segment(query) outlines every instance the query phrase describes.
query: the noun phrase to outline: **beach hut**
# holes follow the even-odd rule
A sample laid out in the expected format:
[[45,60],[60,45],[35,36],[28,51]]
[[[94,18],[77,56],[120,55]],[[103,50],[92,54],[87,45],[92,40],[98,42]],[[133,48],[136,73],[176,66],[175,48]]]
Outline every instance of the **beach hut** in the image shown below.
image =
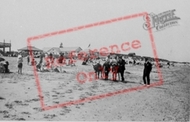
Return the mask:
[[54,55],[59,55],[61,52],[60,48],[56,47],[53,47],[47,51],[46,51],[49,55],[50,53]]
[[72,52],[72,56],[73,55],[77,56],[78,54],[82,49],[81,47],[62,47],[64,48],[60,48],[60,51],[63,53],[71,54]]

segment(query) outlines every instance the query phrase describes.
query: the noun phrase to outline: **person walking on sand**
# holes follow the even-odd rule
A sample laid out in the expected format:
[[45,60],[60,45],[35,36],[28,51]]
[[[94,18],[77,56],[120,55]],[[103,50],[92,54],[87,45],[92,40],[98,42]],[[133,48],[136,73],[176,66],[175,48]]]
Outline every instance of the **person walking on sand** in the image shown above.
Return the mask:
[[22,65],[23,61],[22,55],[18,55],[17,64],[18,62],[18,74],[22,74],[22,70],[23,64]]
[[150,73],[152,69],[152,65],[149,61],[148,58],[145,58],[144,69],[143,74],[143,78],[144,84],[149,86],[150,84]]

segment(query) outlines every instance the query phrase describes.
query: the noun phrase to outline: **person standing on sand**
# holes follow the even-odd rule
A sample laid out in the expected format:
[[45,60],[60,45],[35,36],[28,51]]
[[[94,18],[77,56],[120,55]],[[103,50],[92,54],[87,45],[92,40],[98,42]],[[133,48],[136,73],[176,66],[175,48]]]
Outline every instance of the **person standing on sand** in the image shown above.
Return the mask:
[[105,80],[108,80],[110,69],[110,59],[109,58],[111,57],[107,57],[105,63],[103,64],[103,68],[102,72],[105,78]]
[[27,63],[29,66],[30,60],[30,55],[28,55],[27,58]]
[[39,63],[42,64],[43,62],[44,54],[42,53],[40,53],[40,59]]
[[51,52],[48,59],[50,63],[50,67],[51,71],[53,71],[54,65],[54,57],[52,53]]
[[[150,73],[152,69],[152,65],[149,61],[148,58],[145,58],[144,69],[143,74],[143,78],[144,84],[149,86],[150,84]],[[146,79],[147,79],[147,80],[146,81]]]
[[60,53],[57,61],[59,62],[57,62],[59,66],[58,66],[60,70],[60,72],[63,72],[62,68],[63,69],[64,62],[62,61],[64,61],[64,57],[62,53]]
[[22,55],[18,55],[17,64],[18,62],[18,74],[22,74],[22,70],[23,64],[22,65],[23,61]]
[[116,81],[117,80],[118,68],[119,68],[118,65],[118,60],[116,59],[118,59],[116,55],[112,60],[111,62],[112,70],[111,69],[112,73],[112,77],[113,79],[111,80]]
[[120,56],[118,61],[118,65],[119,67],[118,71],[122,79],[123,82],[124,80],[124,76],[125,66],[126,62],[125,61],[122,57],[123,56]]

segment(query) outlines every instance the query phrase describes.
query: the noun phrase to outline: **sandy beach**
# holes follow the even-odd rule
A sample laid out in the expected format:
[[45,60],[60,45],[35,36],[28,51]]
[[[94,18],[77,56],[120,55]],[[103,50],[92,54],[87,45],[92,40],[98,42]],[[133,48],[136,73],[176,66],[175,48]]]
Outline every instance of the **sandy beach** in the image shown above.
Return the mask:
[[[16,58],[10,57],[6,57],[4,58],[10,62],[9,68],[12,73],[6,74],[0,74],[0,120],[59,120],[76,121],[85,120],[90,121],[94,120],[107,121],[111,120],[120,121],[168,121],[188,121],[189,119],[190,77],[190,66],[176,66],[168,68],[166,67],[161,68],[164,84],[159,86],[146,88],[142,90],[138,90],[104,98],[73,105],[43,111],[41,108],[39,95],[32,66],[27,65],[26,60],[24,58],[23,74],[21,75],[17,73]],[[89,72],[93,71],[93,67],[89,65],[81,65],[81,61],[78,61],[75,67],[63,66],[66,73],[46,72],[37,72],[39,79],[45,107],[85,98],[129,88],[137,87],[142,85],[142,76],[143,66],[133,66],[127,65],[125,72],[125,82],[114,82],[110,80],[105,81],[100,79],[86,82],[82,84],[77,81],[76,75],[80,72]],[[158,82],[159,80],[157,70],[158,69],[154,68],[151,74],[151,83]]]

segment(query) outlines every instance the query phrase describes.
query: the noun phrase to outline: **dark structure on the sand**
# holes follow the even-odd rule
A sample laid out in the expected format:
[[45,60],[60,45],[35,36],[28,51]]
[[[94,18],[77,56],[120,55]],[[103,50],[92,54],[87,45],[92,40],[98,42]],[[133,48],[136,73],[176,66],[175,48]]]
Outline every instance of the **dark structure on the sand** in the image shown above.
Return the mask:
[[4,42],[0,42],[0,48],[3,48],[3,52],[5,55],[5,48],[9,48],[9,52],[11,52],[11,43],[5,43],[5,39]]

